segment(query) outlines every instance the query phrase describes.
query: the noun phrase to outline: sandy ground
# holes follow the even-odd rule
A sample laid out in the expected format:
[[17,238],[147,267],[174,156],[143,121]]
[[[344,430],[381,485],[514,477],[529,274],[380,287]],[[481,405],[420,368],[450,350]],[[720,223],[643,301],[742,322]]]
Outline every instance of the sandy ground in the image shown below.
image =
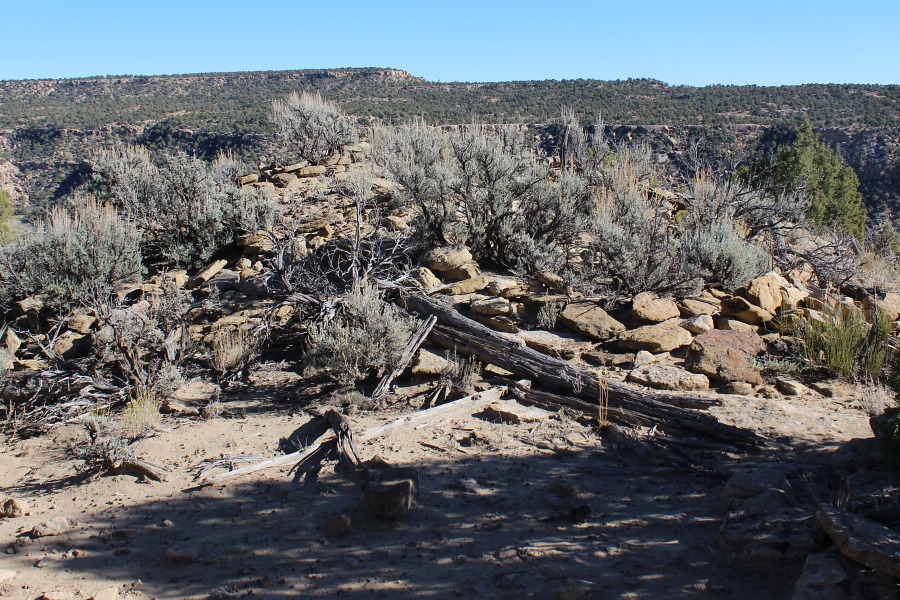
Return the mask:
[[[394,465],[416,468],[421,482],[416,506],[401,522],[380,521],[366,512],[358,482],[329,461],[317,476],[297,478],[289,465],[244,476],[220,485],[197,488],[191,467],[208,458],[248,455],[266,459],[283,453],[278,444],[309,419],[299,404],[260,395],[249,400],[239,394],[225,402],[236,415],[208,420],[166,420],[165,430],[136,444],[139,456],[172,469],[165,483],[150,483],[126,474],[85,480],[64,452],[70,439],[84,435],[75,425],[39,438],[6,443],[0,451],[0,495],[26,499],[32,508],[27,516],[0,521],[0,570],[15,570],[15,576],[0,584],[0,597],[33,598],[59,591],[60,597],[87,598],[113,587],[120,597],[174,598],[459,597],[496,598],[789,598],[803,564],[732,563],[717,548],[716,535],[723,513],[723,478],[638,459],[618,451],[593,428],[564,417],[519,424],[493,422],[477,412],[421,429],[401,428],[376,441],[359,444],[363,460],[377,455]],[[724,405],[712,410],[721,420],[758,431],[773,441],[761,454],[720,456],[723,472],[748,462],[780,462],[817,476],[826,473],[829,452],[847,440],[871,435],[865,414],[849,402],[816,396],[770,399],[724,396]],[[60,516],[78,522],[70,532],[31,541],[27,534],[36,523]],[[400,416],[400,408],[390,412],[351,414],[350,419],[357,433]],[[342,536],[324,526],[328,518],[349,516],[351,530]],[[195,555],[196,560],[175,563],[166,550]]]

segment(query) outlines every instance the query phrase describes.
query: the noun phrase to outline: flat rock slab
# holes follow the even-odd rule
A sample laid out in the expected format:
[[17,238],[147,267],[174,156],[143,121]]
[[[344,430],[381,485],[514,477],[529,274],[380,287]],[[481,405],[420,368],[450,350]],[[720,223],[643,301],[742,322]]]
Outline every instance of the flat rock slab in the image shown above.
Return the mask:
[[514,401],[504,401],[492,403],[483,410],[483,415],[490,419],[499,420],[508,423],[518,424],[539,422],[550,417],[551,413],[540,408],[524,406]]
[[725,347],[740,350],[751,355],[757,355],[765,353],[767,350],[766,342],[755,332],[733,331],[714,329],[700,335],[694,339],[694,343],[701,347]]
[[774,511],[734,511],[727,513],[720,528],[718,536],[719,547],[730,554],[733,558],[748,560],[780,561],[800,559],[823,548],[827,540],[817,525],[815,519],[807,509],[795,508],[786,508]]
[[677,321],[668,321],[659,324],[640,327],[623,333],[619,338],[618,343],[620,347],[630,350],[646,350],[653,353],[668,352],[690,344],[693,340],[691,333],[681,327]]
[[563,309],[559,316],[559,322],[568,329],[592,339],[599,341],[606,341],[625,331],[625,326],[611,316],[602,308],[591,302],[572,302]]
[[680,311],[677,304],[671,298],[662,298],[651,292],[643,292],[636,295],[633,300],[632,315],[635,319],[646,322],[653,323],[660,323],[680,316]]
[[694,374],[678,367],[653,364],[646,364],[631,371],[628,376],[629,381],[657,389],[689,391],[700,391],[709,389],[709,381],[707,377],[701,374]]
[[834,542],[836,547],[849,559],[900,580],[900,533],[886,527],[872,520],[828,504],[819,504],[816,514],[817,521],[825,532]]

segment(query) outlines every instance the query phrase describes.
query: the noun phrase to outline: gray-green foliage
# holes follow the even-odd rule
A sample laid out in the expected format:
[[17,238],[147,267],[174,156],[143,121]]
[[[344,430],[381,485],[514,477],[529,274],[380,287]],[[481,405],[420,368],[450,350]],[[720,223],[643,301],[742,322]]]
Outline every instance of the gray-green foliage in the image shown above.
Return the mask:
[[375,131],[375,157],[401,185],[401,200],[416,208],[415,229],[430,243],[467,245],[477,260],[497,266],[533,269],[562,267],[581,230],[585,230],[591,211],[592,199],[586,182],[574,172],[551,179],[548,168],[536,160],[523,127],[475,125],[460,127],[448,132],[433,128],[418,120],[406,126]]
[[338,314],[328,322],[314,325],[310,328],[305,358],[310,364],[331,369],[333,373],[342,384],[349,387],[363,381],[370,375],[382,375],[396,365],[415,328],[415,321],[398,308],[384,301],[377,290],[371,287],[354,288],[345,298]]
[[117,147],[92,152],[91,162],[94,173],[93,187],[99,195],[119,207],[142,230],[144,253],[151,261],[190,267],[195,267],[205,262],[217,249],[231,242],[238,233],[270,226],[278,216],[278,207],[267,191],[254,188],[238,188],[235,181],[241,167],[232,159],[223,155],[211,164],[181,153],[163,155],[157,166],[145,149],[137,147]]
[[76,198],[73,210],[68,212],[58,207],[53,210],[46,221],[38,223],[34,231],[0,249],[0,302],[7,302],[29,296],[40,295],[46,306],[55,312],[59,312],[85,299],[94,292],[110,288],[124,282],[138,281],[143,273],[140,248],[140,233],[131,222],[114,209],[91,198]]
[[5,190],[0,189],[0,245],[10,240],[11,234],[10,222],[12,219],[14,211],[13,206],[8,194]]
[[340,150],[342,146],[355,142],[358,138],[352,122],[343,114],[338,106],[322,98],[319,93],[293,92],[284,99],[274,99],[272,107],[272,117],[282,137],[289,148],[295,155],[316,165]]
[[645,291],[679,294],[696,293],[704,282],[716,282],[731,289],[766,271],[770,264],[770,258],[763,248],[747,240],[743,221],[734,214],[737,209],[710,188],[702,187],[703,195],[694,194],[686,212],[676,216],[670,201],[653,193],[649,185],[657,176],[647,147],[623,148],[601,167],[603,201],[593,228],[585,263],[596,279],[607,279],[615,289],[633,294]]

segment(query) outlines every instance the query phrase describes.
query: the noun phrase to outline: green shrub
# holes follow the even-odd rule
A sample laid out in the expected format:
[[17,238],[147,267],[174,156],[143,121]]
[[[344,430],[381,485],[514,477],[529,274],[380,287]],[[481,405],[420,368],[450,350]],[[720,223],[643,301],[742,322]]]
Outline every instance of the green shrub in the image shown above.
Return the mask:
[[802,357],[813,364],[824,367],[831,376],[845,378],[856,376],[880,377],[888,352],[887,342],[891,331],[891,323],[882,313],[878,313],[875,324],[871,326],[867,324],[861,310],[854,306],[842,304],[822,310],[821,319],[811,317],[797,320],[796,333],[801,342],[800,346]]
[[140,234],[132,223],[122,217],[112,207],[102,205],[92,198],[80,199],[71,213],[55,207],[46,221],[38,223],[35,232],[24,236],[18,241],[0,249],[0,287],[5,290],[5,302],[39,294],[48,308],[58,313],[87,298],[92,292],[111,288],[121,283],[139,281],[143,272],[140,249]]
[[415,321],[394,305],[385,302],[373,287],[355,288],[345,297],[338,314],[328,322],[310,327],[305,356],[308,363],[330,369],[341,384],[347,387],[351,387],[365,380],[371,375],[381,376],[396,365],[415,328]]

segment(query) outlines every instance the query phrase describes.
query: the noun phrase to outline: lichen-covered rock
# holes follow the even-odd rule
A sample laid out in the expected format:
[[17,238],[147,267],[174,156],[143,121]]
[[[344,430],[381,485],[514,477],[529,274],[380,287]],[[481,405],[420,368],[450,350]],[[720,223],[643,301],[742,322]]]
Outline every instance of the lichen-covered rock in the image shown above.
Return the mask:
[[762,377],[745,352],[733,348],[722,346],[705,346],[693,343],[687,355],[685,362],[687,368],[696,373],[701,373],[713,380],[725,383],[739,381],[755,385],[762,384]]

